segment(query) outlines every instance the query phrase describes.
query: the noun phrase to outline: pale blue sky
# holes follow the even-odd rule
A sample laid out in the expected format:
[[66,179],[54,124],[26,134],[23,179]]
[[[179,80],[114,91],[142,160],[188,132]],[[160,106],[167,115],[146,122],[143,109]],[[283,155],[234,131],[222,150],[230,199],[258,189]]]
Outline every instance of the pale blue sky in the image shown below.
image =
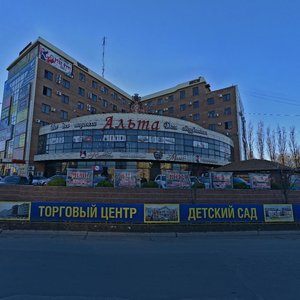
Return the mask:
[[56,46],[97,73],[101,74],[102,62],[101,57],[103,36],[107,37],[105,60],[105,78],[130,94],[138,93],[142,96],[168,88],[189,80],[202,76],[211,84],[212,90],[238,84],[246,113],[246,119],[256,124],[260,119],[274,128],[279,124],[288,127],[295,124],[300,139],[300,103],[299,99],[300,63],[300,1],[296,0],[127,0],[86,0],[82,1],[68,0],[37,1],[33,0],[0,0],[0,47],[1,51],[0,72],[0,93],[2,99],[4,82],[7,78],[6,68],[16,57],[23,47],[40,36]]

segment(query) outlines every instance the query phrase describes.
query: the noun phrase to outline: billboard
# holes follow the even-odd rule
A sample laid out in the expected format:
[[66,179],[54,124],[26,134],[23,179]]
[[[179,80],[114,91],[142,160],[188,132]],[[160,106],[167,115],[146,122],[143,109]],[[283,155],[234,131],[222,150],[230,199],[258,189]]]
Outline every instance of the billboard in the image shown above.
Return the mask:
[[140,187],[140,180],[139,171],[137,170],[131,170],[115,169],[114,178],[114,186],[116,187],[131,188]]
[[73,71],[72,67],[73,67],[72,63],[71,63],[63,58],[59,55],[55,53],[46,47],[42,45],[40,45],[39,50],[39,58],[49,64],[65,73],[66,75],[71,76]]
[[232,189],[233,187],[233,177],[232,172],[210,172],[211,184],[212,188],[215,189]]
[[269,174],[250,173],[249,174],[250,184],[252,189],[271,189],[271,179],[270,174]]
[[191,188],[190,173],[189,171],[175,171],[169,170],[162,173],[166,176],[166,187],[167,189],[178,188]]
[[67,171],[67,176],[66,185],[69,186],[83,186],[81,187],[93,186],[93,170],[91,169],[76,169],[68,168]]

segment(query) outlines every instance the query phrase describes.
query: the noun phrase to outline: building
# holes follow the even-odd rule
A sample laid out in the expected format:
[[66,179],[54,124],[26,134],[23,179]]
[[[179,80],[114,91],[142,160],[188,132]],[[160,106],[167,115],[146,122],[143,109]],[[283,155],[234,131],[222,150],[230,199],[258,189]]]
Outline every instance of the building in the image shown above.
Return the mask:
[[[0,154],[2,173],[7,174],[15,172],[26,175],[29,171],[39,174],[50,175],[65,171],[68,166],[104,166],[114,168],[136,168],[147,170],[150,177],[164,169],[187,169],[193,171],[202,167],[221,166],[243,157],[243,147],[242,138],[244,131],[243,111],[236,86],[212,92],[209,86],[202,77],[167,90],[140,98],[131,96],[42,38],[38,38],[35,42],[28,44],[8,67],[8,78],[5,83],[0,128]],[[145,154],[141,159],[141,153]]]

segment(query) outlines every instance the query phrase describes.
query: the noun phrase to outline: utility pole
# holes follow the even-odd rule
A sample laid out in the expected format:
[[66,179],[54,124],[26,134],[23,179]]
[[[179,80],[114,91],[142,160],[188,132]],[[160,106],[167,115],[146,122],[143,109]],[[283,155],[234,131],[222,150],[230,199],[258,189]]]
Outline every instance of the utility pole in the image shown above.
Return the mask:
[[106,37],[104,36],[102,40],[102,76],[104,79],[105,67],[105,51],[106,41]]

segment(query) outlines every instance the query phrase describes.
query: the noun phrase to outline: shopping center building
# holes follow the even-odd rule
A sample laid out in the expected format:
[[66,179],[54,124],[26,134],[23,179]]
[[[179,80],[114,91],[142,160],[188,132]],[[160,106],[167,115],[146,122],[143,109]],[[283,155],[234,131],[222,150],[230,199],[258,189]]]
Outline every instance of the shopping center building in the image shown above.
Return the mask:
[[174,87],[144,97],[132,96],[94,72],[42,38],[26,46],[8,68],[8,78],[5,82],[0,125],[0,154],[2,174],[17,173],[26,175],[29,171],[49,176],[58,173],[65,173],[67,168],[93,168],[101,171],[104,167],[111,173],[116,169],[140,169],[149,180],[164,170],[172,169],[179,170],[188,170],[195,174],[205,169],[226,164],[243,159],[245,154],[245,119],[237,85],[213,91],[202,76]]

